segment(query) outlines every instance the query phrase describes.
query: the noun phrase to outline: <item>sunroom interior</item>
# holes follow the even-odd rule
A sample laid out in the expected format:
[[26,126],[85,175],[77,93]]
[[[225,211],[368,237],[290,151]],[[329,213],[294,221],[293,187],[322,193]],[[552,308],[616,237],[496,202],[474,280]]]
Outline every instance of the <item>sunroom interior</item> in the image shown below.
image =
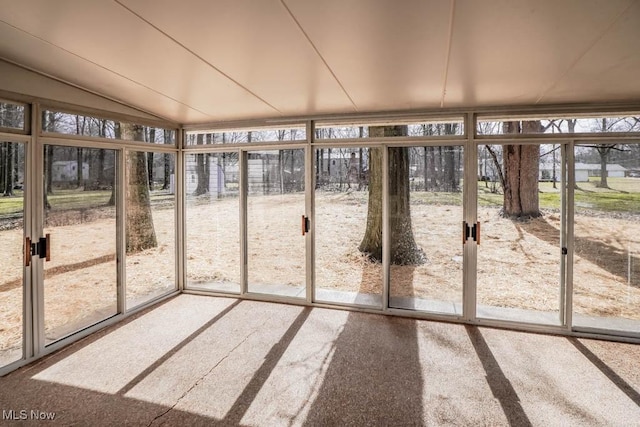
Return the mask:
[[[167,1],[120,0],[95,2],[30,0],[0,2],[0,207],[0,374],[5,374],[181,293],[331,308],[571,336],[640,343],[640,78],[640,3],[633,1],[393,1]],[[509,209],[525,209],[524,215],[509,215]]]

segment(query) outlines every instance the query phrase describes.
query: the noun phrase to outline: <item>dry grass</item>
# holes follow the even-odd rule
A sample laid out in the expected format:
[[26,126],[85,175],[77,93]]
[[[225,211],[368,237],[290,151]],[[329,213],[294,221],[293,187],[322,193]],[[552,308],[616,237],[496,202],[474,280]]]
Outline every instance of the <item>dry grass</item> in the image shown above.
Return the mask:
[[[482,224],[482,242],[478,250],[477,303],[541,311],[557,311],[559,295],[559,217],[557,213],[547,213],[541,218],[527,222],[514,222],[500,217],[497,208],[479,208],[479,219]],[[47,271],[56,272],[45,281],[45,312],[47,335],[53,339],[68,325],[84,324],[99,316],[115,312],[115,260],[91,264],[100,257],[115,256],[115,223],[107,214],[87,222],[52,227],[54,259],[46,265]],[[640,261],[640,226],[637,219],[577,215],[575,224],[576,252],[574,271],[574,310],[582,314],[640,319]],[[382,270],[380,264],[371,263],[357,250],[366,224],[367,203],[366,192],[340,193],[318,192],[316,198],[316,286],[323,289],[378,294],[382,292]],[[418,245],[424,249],[428,262],[419,266],[391,266],[391,295],[455,302],[462,302],[462,247],[460,238],[461,206],[414,204],[412,208],[413,229]],[[295,194],[283,196],[252,196],[249,200],[248,227],[248,262],[250,284],[304,285],[306,239],[300,234],[300,217],[304,211],[304,195]],[[187,213],[187,276],[189,285],[235,285],[239,291],[240,266],[239,213],[238,199],[191,200]],[[154,223],[160,247],[127,257],[127,300],[141,302],[173,287],[175,270],[173,209],[154,211]],[[0,351],[20,343],[22,310],[21,267],[22,230],[0,231],[2,266],[0,290]],[[84,267],[65,270],[65,264]]]
[[[108,215],[100,215],[91,222],[81,222],[71,216],[66,221],[58,216],[52,223],[56,225],[44,229],[52,235],[52,261],[45,263],[44,309],[45,337],[51,341],[116,313],[117,278],[115,255],[115,220]],[[131,307],[175,287],[174,215],[172,209],[154,211],[154,225],[159,243],[159,247],[127,257],[127,305]],[[0,357],[3,350],[20,345],[22,330],[22,229],[0,231],[0,256],[3,261],[0,288]],[[68,225],[58,225],[66,222],[73,222]]]

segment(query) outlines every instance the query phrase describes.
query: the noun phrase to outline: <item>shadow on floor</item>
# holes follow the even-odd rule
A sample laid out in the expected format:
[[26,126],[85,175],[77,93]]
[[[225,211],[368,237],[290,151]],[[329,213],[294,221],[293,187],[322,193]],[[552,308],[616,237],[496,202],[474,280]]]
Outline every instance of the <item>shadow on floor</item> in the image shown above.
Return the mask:
[[608,378],[638,406],[640,407],[640,394],[611,368],[577,339],[569,336],[568,341]]
[[[132,425],[141,426],[162,425],[160,421],[162,416],[169,411],[173,412],[183,425],[194,426],[207,426],[216,425],[217,421],[211,418],[165,406],[128,398],[118,395],[97,392],[92,390],[30,379],[21,378],[20,384],[13,384],[11,379],[5,379],[0,396],[1,405],[0,410],[0,425],[15,423],[10,417],[14,416],[14,420],[23,414],[27,423],[35,425],[39,424],[38,419],[33,417],[31,411],[54,413],[53,425],[77,425],[112,426]],[[19,395],[10,391],[19,389]],[[5,396],[8,391],[12,396]],[[43,423],[50,422],[39,420]]]
[[311,313],[312,309],[307,307],[298,315],[278,342],[274,345],[266,356],[264,362],[254,374],[252,378],[227,413],[223,421],[224,425],[235,425],[239,424],[263,386],[266,382],[292,341]]
[[530,426],[532,425],[523,408],[516,392],[508,378],[505,375],[486,342],[479,329],[475,326],[465,325],[466,330],[472,344],[485,371],[487,382],[494,396],[499,402],[511,426]]
[[[304,425],[423,425],[423,381],[419,353],[416,320],[353,312],[349,314],[343,329],[334,343],[334,353],[316,398],[311,406]],[[363,270],[361,290],[371,284],[363,283],[371,277]]]
[[422,399],[423,391],[423,380],[420,365],[416,321],[412,320],[356,313],[350,313],[342,332],[335,342],[335,351],[317,396],[306,419],[305,425],[422,425],[423,413]]

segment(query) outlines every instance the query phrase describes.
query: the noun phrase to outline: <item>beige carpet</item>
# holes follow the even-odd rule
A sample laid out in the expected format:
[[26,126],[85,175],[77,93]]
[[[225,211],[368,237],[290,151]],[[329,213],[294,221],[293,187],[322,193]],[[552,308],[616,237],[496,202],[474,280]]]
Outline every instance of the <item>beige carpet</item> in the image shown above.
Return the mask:
[[533,334],[332,310],[190,295],[181,295],[122,323],[99,332],[47,358],[0,378],[1,425],[15,425],[9,418],[25,418],[34,424],[47,413],[55,415],[52,425],[228,425],[281,426],[408,425],[627,426],[640,425],[640,346]]

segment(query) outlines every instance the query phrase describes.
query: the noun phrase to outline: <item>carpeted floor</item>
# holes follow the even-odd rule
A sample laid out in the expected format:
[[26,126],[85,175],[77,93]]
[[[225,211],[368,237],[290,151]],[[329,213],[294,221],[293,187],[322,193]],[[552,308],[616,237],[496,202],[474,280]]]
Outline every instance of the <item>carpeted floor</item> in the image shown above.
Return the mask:
[[547,426],[640,425],[640,346],[482,328],[343,311],[182,294],[124,322],[101,331],[42,360],[0,378],[0,425],[15,425],[14,417],[41,424],[37,417],[56,416],[47,424],[74,425],[249,425],[262,426],[295,425],[330,426],[390,425]]

